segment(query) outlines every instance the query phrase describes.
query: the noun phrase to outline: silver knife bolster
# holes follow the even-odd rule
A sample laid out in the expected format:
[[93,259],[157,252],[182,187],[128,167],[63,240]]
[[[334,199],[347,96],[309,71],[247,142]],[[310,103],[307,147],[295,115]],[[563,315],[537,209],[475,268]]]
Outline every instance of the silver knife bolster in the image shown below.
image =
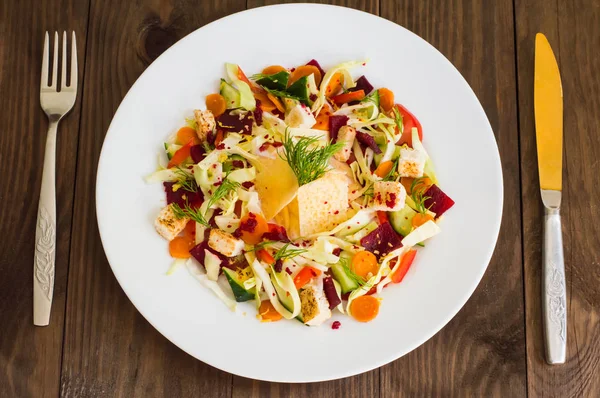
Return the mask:
[[545,207],[544,226],[543,277],[543,283],[542,290],[546,359],[549,364],[560,364],[566,361],[567,323],[566,290],[563,247],[560,212],[561,192],[553,190],[542,190],[541,195]]

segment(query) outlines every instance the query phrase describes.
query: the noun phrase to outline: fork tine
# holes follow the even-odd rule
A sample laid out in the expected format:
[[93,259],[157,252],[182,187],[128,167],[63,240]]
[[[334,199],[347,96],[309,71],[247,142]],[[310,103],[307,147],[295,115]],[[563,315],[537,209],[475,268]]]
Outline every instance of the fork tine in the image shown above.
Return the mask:
[[67,40],[66,31],[64,31],[63,34],[62,55],[61,76],[61,90],[67,87],[66,74],[67,76]]
[[44,44],[43,55],[41,75],[41,88],[46,88],[48,87],[49,53],[49,36],[47,30],[45,34]]
[[72,33],[72,40],[71,61],[71,65],[70,88],[72,88],[76,91],[77,90],[78,74],[77,51],[75,30]]
[[54,49],[53,63],[52,78],[50,87],[53,88],[57,88],[58,72],[58,53],[59,43],[58,32],[55,32]]

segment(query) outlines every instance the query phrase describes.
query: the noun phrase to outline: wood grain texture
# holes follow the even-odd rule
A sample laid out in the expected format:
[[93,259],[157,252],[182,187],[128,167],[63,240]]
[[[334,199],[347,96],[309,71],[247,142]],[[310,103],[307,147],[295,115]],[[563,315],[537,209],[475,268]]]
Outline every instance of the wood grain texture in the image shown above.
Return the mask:
[[[253,380],[233,375],[233,386],[232,397],[236,398],[255,397],[259,398],[268,397],[288,397],[292,398],[309,397],[375,397],[381,394],[379,387],[379,368],[366,373],[345,379],[320,383],[294,384],[272,383]],[[317,1],[317,3],[324,3],[345,6],[377,14],[379,9],[379,0],[343,0],[341,1]],[[266,1],[248,0],[248,8],[281,3],[292,3],[295,1]]]
[[177,40],[193,30],[215,19],[245,8],[245,1],[196,2],[155,0],[130,2],[95,0],[91,2],[86,76],[84,86],[81,137],[79,144],[73,226],[73,237],[70,263],[61,387],[61,396],[80,396],[139,397],[161,396],[184,397],[188,396],[227,397],[231,395],[231,376],[215,369],[187,355],[161,335],[136,311],[117,283],[104,256],[97,228],[95,212],[95,180],[98,160],[104,136],[114,112],[129,88],[150,62]]
[[[597,222],[600,216],[597,200],[600,194],[597,174],[599,169],[600,147],[598,124],[600,117],[600,86],[598,50],[600,46],[600,2],[594,1],[549,2],[537,1],[516,1],[516,25],[519,93],[522,184],[524,257],[526,292],[528,386],[529,396],[568,397],[600,397],[600,255],[600,229]],[[567,362],[560,366],[550,366],[545,363],[541,306],[541,253],[543,238],[543,206],[540,200],[535,138],[533,90],[534,41],[536,32],[543,32],[548,38],[559,61],[564,97],[564,123],[563,194],[562,214],[567,290],[568,331]]]
[[[81,101],[81,90],[72,112],[59,124],[56,163],[57,227],[56,267],[53,305],[49,327],[33,327],[32,300],[34,238],[47,127],[47,118],[40,106],[39,95],[44,31],[75,30],[78,39],[79,77],[83,77],[88,1],[47,0],[42,3],[31,1],[0,1],[0,108],[2,112],[0,119],[0,216],[0,304],[0,397],[54,397],[58,395],[63,334],[65,302],[77,149]],[[35,5],[36,13],[31,12]]]
[[418,349],[381,369],[381,385],[382,397],[421,396],[449,397],[453,396],[518,397],[526,395],[526,376],[521,238],[519,167],[513,24],[513,9],[511,0],[485,2],[432,0],[423,2],[403,1],[381,1],[381,15],[413,31],[435,46],[452,62],[468,81],[483,105],[496,136],[502,158],[505,198],[502,225],[495,254],[481,283],[471,298],[455,318],[435,336]]

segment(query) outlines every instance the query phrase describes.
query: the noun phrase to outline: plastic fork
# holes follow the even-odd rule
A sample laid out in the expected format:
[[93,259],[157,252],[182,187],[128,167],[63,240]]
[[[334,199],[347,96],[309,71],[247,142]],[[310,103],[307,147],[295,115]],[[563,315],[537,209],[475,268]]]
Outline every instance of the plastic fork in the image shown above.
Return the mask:
[[77,53],[75,32],[72,33],[70,72],[69,86],[67,83],[67,33],[63,31],[62,50],[61,76],[59,88],[58,74],[59,34],[55,31],[52,72],[51,80],[49,83],[49,35],[47,31],[45,36],[41,75],[40,99],[41,105],[49,120],[45,151],[40,198],[38,211],[35,244],[33,290],[33,321],[35,326],[45,326],[49,324],[54,285],[55,265],[56,227],[55,161],[56,151],[56,139],[58,123],[73,107],[77,92]]

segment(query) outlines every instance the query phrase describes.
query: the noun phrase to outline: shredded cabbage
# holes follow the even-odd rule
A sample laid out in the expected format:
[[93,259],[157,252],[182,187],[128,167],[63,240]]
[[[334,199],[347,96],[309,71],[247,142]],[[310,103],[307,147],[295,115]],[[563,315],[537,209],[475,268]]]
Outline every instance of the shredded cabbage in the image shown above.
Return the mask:
[[424,173],[430,178],[433,183],[437,185],[438,183],[437,177],[434,169],[432,161],[430,157],[421,142],[419,138],[418,129],[415,127],[413,127],[411,132],[412,136],[413,149],[421,151],[426,155],[427,159],[425,164]]
[[247,214],[247,212],[250,212],[263,215],[259,196],[256,191],[248,191],[242,188],[238,188],[237,193],[239,198],[243,203],[243,214]]
[[230,172],[228,176],[228,179],[235,182],[241,183],[254,180],[256,176],[256,171],[255,167],[248,167],[250,168],[237,169]]
[[415,229],[402,239],[402,244],[405,246],[411,247],[419,243],[436,235],[442,231],[434,221],[430,220]]
[[348,124],[352,125],[357,124],[361,124],[373,120],[378,116],[379,112],[377,105],[374,102],[369,101],[361,103],[354,105],[349,105],[343,106],[332,114],[335,115],[346,115],[349,119]]
[[361,229],[374,219],[375,215],[375,211],[371,209],[361,209],[352,217],[348,220],[340,224],[336,227],[329,231],[314,234],[309,236],[308,238],[313,238],[319,236],[331,235],[335,235],[339,237],[343,237],[350,234],[354,233]]
[[268,112],[263,112],[263,126],[278,133],[284,137],[287,126],[285,122],[274,115]]
[[251,289],[256,286],[256,278],[254,277],[250,277],[252,278],[249,278],[243,282],[244,289],[249,291]]
[[205,259],[203,264],[206,270],[206,274],[209,280],[216,281],[218,278],[220,270],[221,261],[219,257],[208,250],[204,248]]
[[274,287],[272,283],[268,273],[263,267],[259,261],[255,259],[251,264],[252,269],[254,272],[255,278],[259,278],[264,285],[264,289],[268,296],[271,303],[277,312],[281,314],[285,319],[291,319],[295,317],[294,315],[283,306],[279,300]]
[[218,228],[228,233],[232,233],[238,228],[240,223],[240,219],[234,214],[230,214],[226,216],[220,215],[214,218],[216,224]]
[[309,266],[324,272],[328,271],[330,269],[326,265],[319,263],[311,259],[307,258],[302,255],[299,255],[294,258],[295,262],[299,265],[304,266]]
[[[179,177],[174,169],[163,169],[156,171],[145,177],[145,181],[148,183],[167,182],[172,182],[177,181]],[[180,170],[185,170],[184,168]]]
[[291,318],[295,318],[300,313],[301,307],[301,302],[300,297],[298,291],[295,286],[293,279],[287,272],[276,272],[271,265],[271,274],[273,278],[272,280],[278,287],[282,289],[284,294],[291,298],[293,307]]
[[229,78],[240,93],[240,106],[245,109],[249,111],[253,111],[256,106],[256,102],[250,87],[247,83],[241,80],[238,75],[240,71],[239,65],[229,63],[225,63],[227,74]]
[[337,246],[341,249],[348,252],[355,253],[364,250],[363,246],[353,244],[347,241],[347,236],[343,239],[333,236],[322,236],[318,238],[325,240],[331,244]]
[[320,89],[317,98],[313,104],[311,109],[314,114],[318,114],[320,110],[325,104],[327,102],[326,97],[326,89],[331,79],[337,72],[341,72],[344,76],[344,80],[347,84],[346,88],[351,88],[354,84],[353,80],[349,73],[349,69],[353,68],[362,64],[366,64],[367,61],[352,61],[348,62],[342,63],[329,69],[323,78],[320,85]]
[[[341,298],[342,296],[342,292],[340,284],[334,279],[333,278],[333,283],[336,291],[339,297]],[[343,302],[339,302],[341,303],[336,306],[336,309],[342,313],[342,314],[346,314],[345,313],[343,306]]]
[[376,182],[379,178],[375,176],[367,165],[366,160],[364,156],[361,147],[356,139],[353,144],[353,151],[360,169],[362,178],[366,181]]
[[227,295],[219,285],[217,282],[209,280],[206,275],[198,265],[191,260],[186,261],[186,266],[190,274],[195,278],[203,285],[214,292],[214,293],[220,300],[224,302],[231,311],[235,311],[237,307],[237,304],[235,300]]

